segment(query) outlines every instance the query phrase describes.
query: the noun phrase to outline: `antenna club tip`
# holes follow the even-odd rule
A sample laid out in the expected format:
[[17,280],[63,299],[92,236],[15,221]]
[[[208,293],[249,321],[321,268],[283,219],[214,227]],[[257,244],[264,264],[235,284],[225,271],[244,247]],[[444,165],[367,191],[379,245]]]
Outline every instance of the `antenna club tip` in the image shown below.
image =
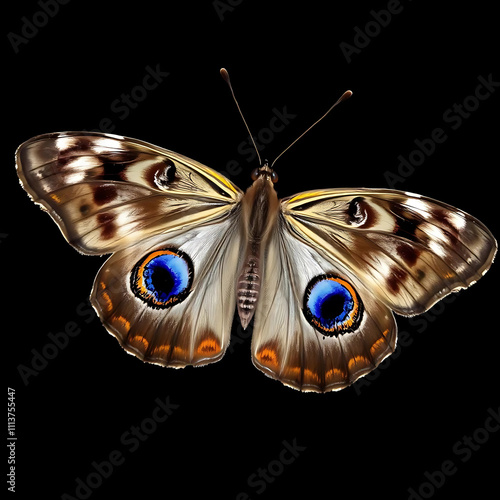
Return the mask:
[[230,82],[229,74],[227,70],[225,68],[221,68],[220,70],[220,74],[223,79],[229,84]]
[[350,98],[353,94],[354,93],[350,90],[346,90],[342,96],[342,100],[344,100]]

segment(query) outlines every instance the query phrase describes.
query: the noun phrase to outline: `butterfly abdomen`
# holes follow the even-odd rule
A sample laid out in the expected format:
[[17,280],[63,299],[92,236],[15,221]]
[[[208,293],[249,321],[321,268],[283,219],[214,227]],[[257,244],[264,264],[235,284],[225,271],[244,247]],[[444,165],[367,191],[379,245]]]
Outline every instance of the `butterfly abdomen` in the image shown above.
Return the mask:
[[237,304],[238,312],[242,326],[246,328],[250,322],[253,316],[259,295],[261,276],[260,278],[259,258],[252,254],[249,254],[245,260],[245,264],[237,282]]

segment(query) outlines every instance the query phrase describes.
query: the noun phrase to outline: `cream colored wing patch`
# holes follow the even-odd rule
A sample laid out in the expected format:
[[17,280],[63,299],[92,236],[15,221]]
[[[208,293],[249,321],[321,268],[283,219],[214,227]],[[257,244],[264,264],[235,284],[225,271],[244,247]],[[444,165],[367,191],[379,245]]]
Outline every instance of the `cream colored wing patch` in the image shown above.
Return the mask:
[[218,361],[223,355],[228,345],[235,306],[234,284],[240,263],[241,247],[240,234],[238,228],[238,212],[218,223],[150,238],[145,241],[115,253],[104,264],[96,277],[91,296],[91,301],[105,327],[120,343],[126,350],[144,361],[171,367],[197,366]]
[[286,385],[304,391],[324,392],[342,389],[373,369],[395,349],[397,332],[395,321],[389,308],[375,298],[355,275],[338,263],[325,258],[313,248],[295,237],[292,229],[283,216],[270,240],[263,258],[263,283],[256,312],[252,341],[252,358],[255,366],[269,376],[277,379]]

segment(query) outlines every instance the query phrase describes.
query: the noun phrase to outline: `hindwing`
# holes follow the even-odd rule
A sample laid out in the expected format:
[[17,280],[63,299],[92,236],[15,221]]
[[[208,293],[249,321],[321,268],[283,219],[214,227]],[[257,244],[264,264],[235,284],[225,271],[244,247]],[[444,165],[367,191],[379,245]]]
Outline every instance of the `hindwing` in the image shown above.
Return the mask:
[[91,301],[105,327],[127,351],[146,361],[166,366],[181,367],[188,365],[198,366],[220,360],[228,346],[235,305],[234,284],[241,254],[241,240],[238,225],[239,212],[237,210],[215,224],[209,224],[187,230],[172,231],[168,236],[158,235],[114,253],[103,265],[96,277],[91,295]]
[[489,269],[496,252],[496,241],[486,227],[474,217],[443,203],[417,195],[389,190],[359,189],[338,189],[305,192],[282,200],[279,218],[263,254],[263,272],[261,294],[255,315],[252,351],[254,364],[266,374],[300,390],[321,392],[342,389],[375,368],[396,347],[397,330],[392,311],[408,316],[422,313],[448,294],[471,285]]

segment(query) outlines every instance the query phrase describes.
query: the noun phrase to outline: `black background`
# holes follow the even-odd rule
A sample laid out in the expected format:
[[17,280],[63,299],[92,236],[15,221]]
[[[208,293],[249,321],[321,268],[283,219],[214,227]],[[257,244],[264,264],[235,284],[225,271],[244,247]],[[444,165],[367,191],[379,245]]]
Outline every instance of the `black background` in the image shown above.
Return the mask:
[[[200,369],[171,370],[144,364],[124,352],[84,305],[103,258],[81,256],[66,243],[55,224],[31,202],[17,182],[13,161],[15,147],[32,136],[53,131],[99,128],[102,118],[111,118],[115,132],[170,148],[222,171],[230,161],[238,162],[240,172],[230,178],[244,189],[249,183],[249,172],[258,164],[237,150],[247,135],[227,88],[217,71],[226,66],[249,124],[255,134],[269,126],[275,108],[297,116],[267,144],[262,154],[272,160],[348,88],[355,93],[277,162],[279,197],[314,188],[351,186],[388,187],[385,171],[397,172],[399,154],[407,158],[418,139],[429,138],[433,129],[443,127],[448,137],[415,171],[393,187],[440,199],[474,215],[495,231],[498,148],[498,89],[453,131],[442,115],[474,93],[479,76],[500,80],[494,61],[495,30],[492,4],[483,0],[469,4],[401,1],[402,10],[348,62],[338,45],[353,42],[356,27],[362,30],[373,18],[369,11],[387,9],[387,1],[342,3],[306,2],[225,1],[229,9],[218,14],[212,2],[124,2],[70,1],[44,23],[39,13],[39,32],[14,49],[6,35],[7,69],[4,74],[3,207],[1,228],[3,329],[8,370],[7,386],[15,388],[17,408],[16,487],[18,498],[60,498],[65,493],[76,498],[77,477],[84,482],[94,466],[118,450],[125,460],[90,493],[91,500],[137,494],[144,498],[197,498],[207,495],[229,500],[246,491],[250,498],[320,497],[405,499],[447,460],[453,460],[457,470],[439,488],[420,490],[428,498],[451,498],[467,492],[483,499],[498,484],[493,474],[493,457],[498,455],[498,435],[492,433],[465,463],[455,451],[458,442],[484,425],[489,409],[498,410],[498,380],[497,265],[476,285],[417,319],[397,318],[407,342],[373,375],[345,391],[323,395],[298,393],[266,377],[251,365],[249,336],[233,346],[220,363]],[[25,382],[19,373],[50,342],[47,334],[59,332],[74,321],[82,331]],[[111,108],[112,102],[142,83],[148,66],[170,74],[122,119]],[[123,435],[153,415],[158,397],[179,406],[134,451]],[[23,1],[11,6],[5,33],[21,34],[23,24],[43,10],[36,1]],[[269,466],[276,475],[263,491],[248,481],[254,473]],[[302,448],[293,463],[278,465],[284,442],[295,443]]]

